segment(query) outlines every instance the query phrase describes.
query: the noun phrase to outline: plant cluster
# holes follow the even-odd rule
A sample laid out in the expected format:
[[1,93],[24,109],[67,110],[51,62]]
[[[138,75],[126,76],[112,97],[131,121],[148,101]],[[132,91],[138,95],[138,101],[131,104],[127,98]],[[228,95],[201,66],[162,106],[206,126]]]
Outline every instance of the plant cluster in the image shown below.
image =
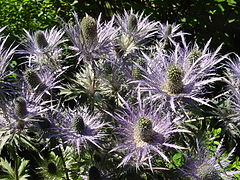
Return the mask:
[[[240,57],[236,54],[232,53],[221,55],[222,44],[216,50],[210,49],[211,39],[202,47],[197,42],[187,42],[191,35],[182,31],[180,24],[156,21],[152,21],[141,12],[135,13],[132,9],[121,14],[116,14],[108,21],[102,22],[101,15],[96,19],[87,14],[80,19],[76,12],[73,13],[74,23],[62,22],[62,26],[49,29],[32,32],[25,30],[25,39],[20,46],[7,45],[8,36],[0,36],[0,155],[0,179],[39,179],[108,180],[180,179],[206,180],[235,179],[240,178],[240,167],[238,153],[240,90]],[[15,55],[21,56],[17,68],[11,61]]]

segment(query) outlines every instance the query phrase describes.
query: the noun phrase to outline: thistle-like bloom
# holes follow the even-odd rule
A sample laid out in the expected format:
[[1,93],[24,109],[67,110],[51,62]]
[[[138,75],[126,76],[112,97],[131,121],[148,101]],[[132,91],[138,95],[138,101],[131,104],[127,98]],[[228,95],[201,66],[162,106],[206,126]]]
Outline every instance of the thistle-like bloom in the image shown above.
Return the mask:
[[164,159],[165,161],[169,162],[168,157],[164,154],[165,148],[184,149],[183,147],[170,143],[170,137],[172,137],[172,134],[182,132],[190,132],[182,129],[177,129],[174,125],[170,113],[167,114],[161,113],[153,106],[149,106],[142,101],[138,93],[138,103],[134,106],[131,107],[126,101],[119,97],[122,105],[123,110],[111,115],[119,124],[119,127],[116,128],[121,136],[121,140],[120,144],[110,151],[118,151],[123,153],[122,161],[119,166],[128,164],[129,163],[134,163],[135,167],[138,168],[143,165],[146,164],[152,168],[152,155],[157,155]]
[[233,59],[229,59],[229,62],[227,63],[225,75],[226,75],[224,79],[227,84],[227,90],[225,94],[225,98],[226,96],[230,101],[230,107],[231,115],[229,116],[231,120],[231,122],[240,122],[240,110],[239,112],[240,105],[240,58],[236,53],[235,56]]
[[222,140],[214,153],[214,155],[210,156],[210,154],[208,150],[202,148],[202,149],[198,148],[196,153],[194,157],[190,157],[186,156],[186,160],[185,164],[180,170],[183,174],[185,177],[189,177],[193,180],[220,180],[224,179],[229,180],[234,179],[233,176],[235,174],[239,174],[240,172],[240,171],[226,171],[225,168],[230,164],[231,164],[230,158],[231,156],[234,152],[235,148],[233,148],[229,154],[225,157],[222,156],[221,147],[222,149],[223,138]]
[[214,71],[218,68],[215,66],[227,56],[219,56],[218,54],[221,47],[220,45],[215,52],[210,52],[208,48],[210,41],[208,41],[203,50],[192,49],[183,42],[185,48],[182,48],[178,45],[176,46],[174,51],[169,54],[158,52],[156,58],[151,58],[144,54],[147,66],[147,69],[141,68],[143,71],[145,80],[139,81],[142,86],[142,90],[146,92],[152,92],[152,97],[154,101],[165,99],[170,105],[172,110],[176,111],[176,105],[182,106],[184,104],[180,104],[181,100],[188,102],[190,100],[197,102],[202,104],[209,105],[205,98],[200,96],[207,92],[205,91],[205,87],[216,81],[221,80],[221,78],[217,77],[217,73]]
[[74,111],[69,109],[68,112],[65,113],[59,116],[57,122],[56,120],[56,125],[58,133],[56,136],[60,136],[63,140],[62,144],[66,144],[71,145],[75,147],[78,153],[80,153],[82,149],[86,149],[89,145],[93,145],[101,149],[100,145],[98,143],[106,134],[102,133],[101,131],[106,125],[106,123],[102,122],[101,121],[101,117],[99,113],[90,113],[88,109],[89,108],[84,107]]
[[160,39],[161,48],[165,50],[166,50],[172,46],[172,45],[176,46],[177,45],[177,41],[176,38],[180,37],[187,34],[179,30],[180,28],[180,24],[174,24],[176,23],[170,24],[167,21],[166,24],[159,23],[159,27],[158,36]]
[[117,30],[113,27],[114,17],[109,22],[102,24],[100,22],[101,18],[100,14],[96,22],[92,16],[86,15],[81,21],[80,23],[79,20],[78,16],[76,12],[73,13],[73,14],[75,21],[75,25],[67,24],[65,23],[63,26],[70,40],[73,44],[73,46],[68,47],[72,50],[76,52],[75,56],[78,56],[78,65],[82,60],[90,62],[94,61],[95,59],[104,58],[108,57],[111,54],[113,46],[113,40],[115,36]]
[[46,112],[47,110],[40,101],[33,96],[27,93],[25,94],[21,94],[12,101],[5,103],[5,107],[3,110],[3,118],[1,122],[0,123],[0,127],[2,127],[6,129],[6,130],[15,131],[21,131],[32,124],[30,123],[37,121],[35,117],[42,114]]
[[[12,85],[12,84],[3,80],[10,74],[7,70],[7,66],[8,67],[11,60],[14,54],[17,47],[16,46],[14,47],[11,45],[10,47],[6,48],[5,45],[8,38],[8,36],[6,37],[0,36],[0,87],[1,85],[0,92],[0,100],[3,100],[5,95],[7,94],[7,90],[11,89]],[[6,28],[4,27],[2,28],[0,28],[0,33]],[[0,103],[1,105],[1,101]]]
[[62,43],[66,41],[63,37],[64,33],[65,32],[61,29],[57,29],[58,28],[54,27],[52,29],[48,31],[48,30],[43,31],[39,30],[32,34],[26,30],[25,30],[27,42],[23,43],[23,45],[25,48],[25,50],[19,52],[26,54],[28,54],[29,65],[40,65],[45,67],[46,66],[53,69],[53,70],[57,70],[61,68],[61,55],[62,49],[63,48],[59,47]]
[[124,11],[124,15],[122,16],[119,14],[116,15],[116,22],[119,28],[118,36],[118,40],[116,42],[116,50],[119,56],[126,56],[131,53],[134,53],[135,50],[140,49],[147,48],[143,46],[157,33],[157,22],[149,21],[149,16],[144,17],[144,13],[139,14],[139,13],[134,14],[132,8],[129,14],[125,9]]
[[31,92],[40,98],[42,98],[46,100],[50,100],[50,97],[53,96],[52,92],[54,89],[58,89],[62,87],[58,85],[60,81],[58,79],[61,74],[61,73],[55,74],[57,73],[51,72],[48,68],[36,70],[29,68],[24,72],[23,76],[24,82],[25,80],[26,85],[24,89],[27,91]]
[[233,58],[228,60],[230,61],[227,63],[226,70],[226,78],[225,80],[229,86],[229,89],[234,92],[235,90],[239,90],[240,80],[240,58],[237,54],[233,54],[236,56]]

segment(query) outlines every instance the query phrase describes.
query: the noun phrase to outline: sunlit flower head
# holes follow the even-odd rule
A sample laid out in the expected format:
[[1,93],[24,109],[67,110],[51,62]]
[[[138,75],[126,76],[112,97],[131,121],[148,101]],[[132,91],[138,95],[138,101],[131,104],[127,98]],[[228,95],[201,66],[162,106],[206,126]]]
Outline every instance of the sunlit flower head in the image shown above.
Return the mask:
[[185,132],[190,132],[182,129],[177,129],[173,123],[173,119],[170,113],[165,113],[157,111],[157,107],[146,104],[141,99],[139,94],[137,104],[130,106],[126,101],[119,97],[121,101],[123,109],[111,115],[119,124],[119,127],[116,128],[120,136],[119,143],[112,151],[117,151],[122,153],[122,160],[119,166],[129,164],[133,164],[137,169],[141,166],[146,165],[152,167],[153,156],[158,156],[165,161],[169,162],[168,158],[165,154],[165,150],[170,148],[179,149],[186,149],[182,147],[170,142],[170,138],[174,133]]
[[227,83],[230,86],[228,86],[230,90],[234,92],[234,91],[239,89],[240,81],[240,58],[237,54],[233,54],[235,55],[230,59],[229,57],[229,59],[225,68],[226,68],[226,79],[225,79]]
[[8,129],[12,131],[21,131],[27,127],[31,126],[36,121],[35,117],[42,114],[46,112],[47,110],[40,101],[33,96],[29,94],[19,94],[19,96],[5,104],[5,108],[3,108],[3,121],[2,119],[0,123],[1,125],[0,126],[6,129]]
[[170,24],[167,22],[164,24],[159,22],[159,27],[158,36],[160,39],[160,48],[165,49],[163,50],[168,50],[168,48],[176,46],[178,42],[177,40],[179,40],[182,38],[180,37],[189,33],[185,33],[180,30],[180,24],[175,24],[177,23]]
[[240,171],[230,171],[226,170],[226,167],[231,163],[230,159],[232,155],[234,152],[235,148],[233,148],[229,154],[225,157],[223,155],[221,151],[223,140],[223,138],[213,155],[206,149],[204,148],[198,148],[194,156],[195,157],[187,156],[186,157],[186,161],[184,165],[180,170],[183,174],[183,176],[191,178],[193,180],[220,180],[224,179],[229,180],[233,179],[234,174],[239,174],[240,172]]
[[50,100],[53,95],[53,90],[61,88],[59,84],[60,84],[59,75],[60,77],[61,73],[57,73],[49,71],[47,68],[43,69],[38,69],[27,68],[23,74],[23,78],[25,83],[25,90],[31,92],[40,98],[42,98],[46,100]]
[[151,21],[149,21],[149,16],[144,17],[144,13],[139,14],[138,12],[136,13],[133,12],[132,8],[130,12],[125,11],[124,9],[124,15],[116,14],[116,23],[119,28],[117,41],[116,42],[116,50],[118,55],[121,56],[126,56],[130,54],[135,52],[135,50],[143,49],[144,45],[157,33],[157,22]]
[[224,95],[229,101],[230,102],[229,107],[231,112],[230,116],[231,122],[240,122],[240,80],[240,57],[236,54],[234,54],[233,58],[229,59],[225,68],[225,76],[224,81],[226,82],[227,86],[227,88]]
[[78,57],[78,61],[77,64],[79,64],[82,60],[90,62],[94,61],[95,59],[104,58],[108,57],[111,54],[113,46],[113,40],[115,36],[117,30],[113,27],[114,17],[108,22],[102,24],[100,23],[101,19],[101,15],[99,15],[97,20],[96,20],[92,17],[88,15],[86,15],[80,22],[77,13],[73,13],[73,14],[75,22],[75,25],[65,23],[63,26],[69,38],[73,45],[69,47],[71,50],[75,51],[75,55],[73,55]]
[[101,149],[101,147],[98,143],[106,134],[102,132],[103,129],[106,125],[107,124],[101,121],[101,117],[99,113],[91,113],[87,107],[82,107],[84,108],[78,108],[80,109],[74,111],[69,109],[69,110],[58,117],[58,120],[55,125],[58,132],[57,136],[61,136],[63,140],[62,144],[66,144],[71,145],[76,148],[76,149],[79,154],[82,150],[87,148],[91,145],[93,145]]
[[26,34],[25,36],[27,42],[24,42],[23,45],[26,48],[20,52],[27,55],[29,65],[39,65],[45,67],[46,65],[49,69],[50,67],[54,70],[57,70],[61,68],[61,62],[62,48],[59,46],[67,40],[63,38],[64,32],[62,29],[58,29],[54,27],[49,30],[47,30],[43,31],[39,30],[31,34],[31,33],[26,30],[24,30]]
[[[210,52],[208,48],[210,41],[205,45],[203,50],[196,49],[192,49],[187,45],[183,48],[176,44],[175,50],[169,54],[158,52],[156,57],[151,58],[144,54],[144,57],[147,63],[147,69],[141,68],[144,73],[144,80],[140,81],[143,91],[153,93],[152,98],[155,100],[165,99],[170,105],[172,110],[176,111],[176,106],[182,105],[180,101],[187,101],[192,100],[201,104],[209,105],[206,99],[202,95],[206,92],[205,87],[216,81],[221,80],[218,76],[216,72],[217,66],[215,66],[227,56],[218,55],[221,45],[215,52]],[[191,54],[195,51],[193,55]]]

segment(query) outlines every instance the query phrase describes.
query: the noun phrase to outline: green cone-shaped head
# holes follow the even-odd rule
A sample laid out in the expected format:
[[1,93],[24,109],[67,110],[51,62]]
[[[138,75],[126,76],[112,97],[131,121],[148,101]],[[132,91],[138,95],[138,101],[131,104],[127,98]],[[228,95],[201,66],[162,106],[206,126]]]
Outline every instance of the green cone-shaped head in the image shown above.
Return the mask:
[[[133,65],[132,70],[132,74],[133,78],[138,79],[142,79],[142,75],[143,73],[141,69],[137,66],[134,64]],[[136,62],[138,64],[143,68],[147,67],[146,66],[146,61],[145,63],[144,59],[137,59]]]
[[48,47],[49,44],[48,43],[44,34],[41,30],[35,32],[35,37],[37,45],[39,49],[43,49],[47,47]]
[[187,58],[191,65],[192,64],[196,61],[196,60],[202,56],[202,52],[196,49],[193,49],[189,54]]
[[30,69],[26,71],[24,75],[25,80],[28,84],[28,86],[29,86],[31,90],[35,90],[36,93],[40,93],[44,91],[46,88],[46,86],[42,81],[38,74],[33,70]]
[[17,97],[15,100],[15,106],[14,110],[16,115],[21,119],[24,119],[27,115],[28,114],[27,107],[27,103],[25,99],[24,98],[20,96],[21,97]]
[[183,73],[181,69],[176,65],[172,65],[174,64],[170,65],[169,66],[167,70],[166,77],[167,75],[167,91],[172,94],[177,94],[182,92],[183,86]]
[[95,19],[90,16],[87,16],[83,18],[81,22],[81,30],[84,42],[87,46],[91,46],[97,39],[97,24],[95,20]]
[[84,132],[85,126],[83,118],[80,116],[79,116],[75,118],[72,125],[73,128],[76,133],[81,134]]
[[153,129],[151,120],[145,117],[140,117],[137,122],[137,130],[142,141],[147,142],[151,142],[153,138]]
[[200,179],[198,180],[221,180],[221,178],[218,173],[216,169],[211,165],[207,163],[204,163],[200,165],[197,169],[196,174],[197,172],[196,176]]
[[131,14],[128,19],[128,30],[131,32],[138,30],[137,29],[138,22],[136,16],[133,14]]

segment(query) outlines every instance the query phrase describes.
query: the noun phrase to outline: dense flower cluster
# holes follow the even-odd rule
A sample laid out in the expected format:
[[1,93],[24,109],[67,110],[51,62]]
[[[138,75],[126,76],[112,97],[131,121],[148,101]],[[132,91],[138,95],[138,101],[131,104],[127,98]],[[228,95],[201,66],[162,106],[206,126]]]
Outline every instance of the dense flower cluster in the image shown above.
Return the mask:
[[[240,136],[238,124],[240,115],[240,57],[236,54],[221,55],[222,44],[215,50],[210,48],[211,39],[201,46],[194,42],[187,42],[186,37],[191,35],[180,30],[180,24],[162,23],[158,21],[152,21],[142,13],[136,12],[132,10],[123,14],[115,14],[109,22],[103,22],[100,14],[97,19],[87,14],[83,17],[79,17],[77,13],[73,13],[73,23],[62,22],[62,27],[54,27],[49,30],[39,30],[32,33],[26,30],[25,40],[20,47],[11,45],[7,47],[6,43],[8,36],[0,36],[0,155],[2,150],[11,150],[3,156],[16,157],[23,152],[36,151],[39,157],[33,157],[42,163],[32,163],[39,168],[38,177],[49,179],[100,179],[142,179],[144,175],[146,179],[177,179],[210,180],[239,178],[239,166],[230,166],[232,162],[238,158],[235,152],[235,145]],[[225,134],[227,127],[238,136],[233,136],[231,143],[225,142]],[[199,136],[206,142],[200,150],[197,140]],[[22,63],[18,64],[18,59],[12,57],[18,52],[21,56]],[[13,58],[20,67],[15,69],[10,64]],[[216,92],[216,83],[222,83],[221,92]],[[214,155],[209,151],[214,148],[216,143],[219,143]],[[224,150],[225,145],[231,147],[231,151]],[[215,135],[209,141],[209,136],[213,131]],[[18,160],[12,160],[17,162],[14,167],[18,168]],[[217,134],[213,130],[220,129]],[[182,158],[175,158],[180,154]],[[213,139],[215,144],[210,144]]]

